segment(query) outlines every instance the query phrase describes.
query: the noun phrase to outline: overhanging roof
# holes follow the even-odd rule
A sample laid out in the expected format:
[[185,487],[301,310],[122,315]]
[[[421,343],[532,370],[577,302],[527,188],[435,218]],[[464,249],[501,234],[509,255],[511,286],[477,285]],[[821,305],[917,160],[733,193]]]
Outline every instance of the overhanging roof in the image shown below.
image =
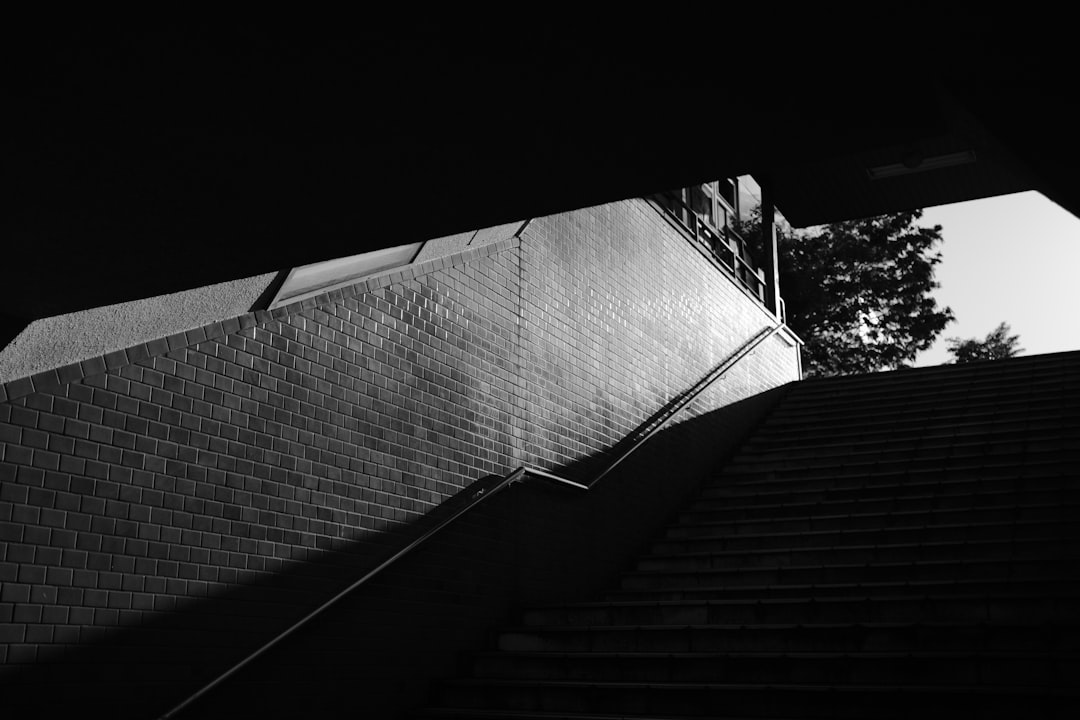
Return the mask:
[[[1017,25],[1015,18],[938,17],[883,18],[860,34],[809,27],[800,19],[741,18],[717,30],[688,33],[686,21],[648,19],[631,30],[602,23],[561,23],[542,28],[451,30],[437,22],[403,32],[251,31],[114,34],[49,31],[6,46],[5,105],[19,126],[5,139],[4,162],[13,186],[2,221],[7,269],[0,300],[14,322],[149,296],[747,172],[772,179],[779,207],[792,223],[804,225],[1036,188],[1075,214],[1080,208],[1080,189],[1070,175],[1078,159],[1067,99],[1068,45],[1057,46],[1050,27]],[[866,168],[973,149],[973,164],[871,181]]]

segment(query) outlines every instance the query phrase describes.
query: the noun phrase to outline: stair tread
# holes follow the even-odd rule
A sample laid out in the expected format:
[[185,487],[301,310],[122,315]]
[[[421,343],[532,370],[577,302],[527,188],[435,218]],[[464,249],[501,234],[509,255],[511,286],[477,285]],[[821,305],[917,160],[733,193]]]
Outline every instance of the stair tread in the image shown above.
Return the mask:
[[734,651],[675,652],[669,651],[563,651],[488,650],[479,652],[477,656],[492,657],[527,657],[541,659],[580,659],[589,658],[652,659],[661,658],[684,659],[763,659],[784,658],[810,660],[849,658],[864,660],[885,659],[910,659],[941,660],[978,658],[983,659],[1051,659],[1080,660],[1080,652],[1042,651],[1003,651],[999,650],[933,651]]
[[[763,475],[782,471],[803,473],[826,468],[838,468],[850,470],[849,474],[869,468],[879,472],[886,468],[924,468],[927,472],[942,473],[989,468],[1016,467],[1028,468],[1038,464],[1070,467],[1077,461],[1076,451],[1050,451],[1040,454],[1041,462],[1033,460],[1029,454],[1021,450],[1007,454],[993,454],[979,453],[933,457],[880,458],[872,456],[855,458],[845,455],[816,458],[821,461],[813,463],[792,461],[787,463],[757,461],[753,462],[730,463],[724,467],[724,473],[743,475],[754,474]],[[943,461],[947,462],[947,467],[940,466]]]
[[1043,685],[910,685],[904,684],[886,685],[775,683],[723,683],[603,681],[506,679],[492,678],[460,678],[443,682],[448,684],[482,686],[487,685],[578,688],[583,687],[622,689],[646,687],[660,689],[666,688],[682,690],[691,689],[706,689],[727,690],[742,689],[757,690],[838,691],[886,693],[890,694],[913,693],[939,694],[944,692],[987,695],[1030,694],[1080,697],[1080,688],[1067,688]]
[[827,407],[799,398],[788,402],[771,417],[767,426],[772,427],[783,424],[833,417],[842,418],[876,417],[889,418],[885,422],[901,422],[911,418],[932,415],[936,417],[969,419],[973,422],[986,418],[1017,417],[1029,417],[1036,411],[1053,408],[1064,417],[1075,417],[1071,412],[1061,410],[1061,393],[1053,388],[1045,388],[1037,395],[976,396],[959,394],[935,399],[931,398],[908,401],[889,402],[887,393],[880,395],[877,402],[866,398],[853,402],[833,402]]
[[[702,623],[658,624],[598,624],[577,626],[560,624],[506,627],[502,632],[506,634],[530,634],[544,632],[624,632],[628,630],[667,631],[676,630],[704,630],[784,629],[801,628],[826,629],[855,628],[880,629],[913,628],[961,628],[966,629],[979,628],[1016,629],[1031,632],[1032,625],[978,621],[949,621],[920,620],[916,621],[877,622],[811,622],[706,624]],[[1080,625],[1045,623],[1036,627],[1054,628],[1073,627],[1080,633]]]
[[[843,494],[876,499],[880,497],[895,497],[887,494],[859,495],[855,493],[871,493],[905,492],[894,496],[900,498],[927,497],[941,498],[974,497],[993,492],[1012,492],[1017,493],[1069,491],[1080,488],[1072,478],[1067,480],[1068,484],[1048,487],[1033,485],[1027,487],[1019,486],[998,490],[978,487],[1007,482],[1004,478],[987,479],[964,478],[953,480],[882,482],[832,485],[823,487],[791,488],[762,488],[752,483],[736,485],[732,484],[716,484],[705,486],[701,494],[692,505],[725,501],[740,503],[740,507],[756,507],[769,504],[780,505],[808,502],[798,498],[785,502],[768,502],[778,498],[790,498],[806,495],[828,496]],[[1065,475],[1057,473],[1040,478],[1061,477],[1064,481]],[[901,478],[909,476],[906,472],[892,473]],[[887,477],[882,474],[874,476],[877,481]],[[740,492],[752,488],[754,492]],[[1030,482],[1035,478],[1024,478]],[[1017,477],[1014,482],[1022,480]]]
[[[947,433],[934,429],[926,429],[920,434],[900,439],[884,433],[872,435],[862,432],[853,436],[836,436],[836,432],[828,433],[820,430],[818,435],[801,435],[796,438],[785,440],[764,434],[752,442],[745,443],[735,458],[811,452],[849,452],[858,448],[916,452],[947,447],[986,446],[1001,436],[1009,442],[1022,442],[1069,439],[1073,435],[1067,432],[1045,433],[1044,429],[1026,421],[1001,422],[976,430],[952,429]],[[1006,425],[1023,425],[1022,429]],[[1059,423],[1054,423],[1056,429],[1061,427]]]
[[530,606],[526,610],[535,611],[565,609],[593,609],[613,607],[653,607],[708,606],[735,604],[739,605],[769,603],[849,602],[884,601],[897,600],[910,601],[914,599],[929,600],[951,600],[1044,599],[1063,599],[1080,601],[1080,587],[1076,592],[1049,597],[1044,594],[1027,592],[984,594],[929,594],[920,596],[902,595],[833,596],[796,598],[733,598],[686,600],[619,600],[597,601]]
[[[760,512],[798,509],[832,511],[838,506],[847,505],[877,505],[890,504],[901,505],[919,502],[933,501],[940,503],[965,497],[961,495],[943,495],[923,494],[917,495],[831,499],[799,501],[780,503],[742,504],[734,503],[722,508],[698,508],[696,502],[682,511],[681,516],[709,513],[717,513]],[[1080,499],[1080,488],[1065,490],[990,491],[969,496],[971,500],[985,502],[993,498],[1006,498],[1040,493],[1045,494],[1073,495]],[[930,510],[966,510],[970,507],[955,505],[920,508],[911,511]],[[1020,505],[1000,504],[972,505],[969,509],[978,509],[982,507],[997,509],[1004,507],[1020,507]],[[1064,503],[1054,503],[1059,506]]]
[[[690,720],[687,716],[660,715],[652,714],[642,715],[636,714],[631,717],[624,714],[599,714],[588,712],[549,712],[525,710],[514,710],[471,708],[426,708],[412,715],[416,717],[486,718],[514,720],[678,720]],[[717,720],[755,720],[744,716],[715,716]],[[771,720],[795,720],[795,718],[786,718],[776,717]]]
[[[755,570],[794,570],[884,567],[900,568],[905,567],[925,567],[1006,563],[1013,564],[1029,564],[1034,562],[1055,560],[1059,558],[1043,558],[1036,560],[994,557],[996,558],[932,559],[921,559],[905,561],[880,561],[823,563],[803,565],[797,564],[719,568],[707,568],[688,570],[650,569],[637,569],[625,571],[624,574],[652,574],[721,573],[744,572]],[[1061,559],[1079,559],[1075,556]]]
[[516,625],[501,628],[497,649],[478,653],[474,676],[444,684],[446,701],[486,708],[426,712],[432,717],[532,719],[626,720],[627,716],[671,720],[693,715],[829,716],[835,707],[846,717],[947,717],[954,707],[1004,717],[1029,708],[1043,715],[1062,698],[1080,698],[1080,685],[1072,682],[1080,665],[1080,517],[1080,352],[1007,361],[808,381],[793,386],[775,409],[646,548],[600,599],[526,606]]
[[[909,467],[932,463],[936,471],[940,471],[938,463],[948,463],[946,470],[965,467],[982,467],[988,465],[987,459],[1005,459],[1011,455],[987,453],[977,448],[969,452],[949,452],[938,455],[918,454],[912,452],[878,451],[859,453],[852,452],[831,454],[820,453],[803,457],[778,456],[769,458],[757,457],[752,460],[734,460],[725,466],[726,472],[733,474],[766,473],[797,470],[804,473],[827,468],[856,468],[860,466],[871,466],[879,468],[883,466]],[[1065,451],[1054,451],[1041,452],[1045,459],[1053,458],[1052,462],[1064,459]],[[1023,450],[1018,450],[1013,454],[1024,456],[1024,460],[1015,462],[1026,466],[1032,465],[1030,452],[1025,454]],[[1002,466],[1007,463],[995,463]],[[950,446],[949,451],[956,449]],[[1071,461],[1076,458],[1067,458]]]
[[[748,475],[752,478],[732,481],[732,474],[728,473],[704,486],[704,491],[733,491],[752,490],[766,493],[796,490],[798,484],[808,485],[803,491],[842,489],[848,490],[905,486],[913,487],[920,481],[911,477],[921,475],[933,478],[931,482],[943,487],[953,483],[987,482],[1000,481],[1007,479],[1025,481],[1034,479],[1059,478],[1074,478],[1072,474],[1059,463],[1041,464],[1042,469],[1052,468],[1046,472],[1036,474],[1035,470],[1041,467],[1028,464],[1022,465],[1023,472],[1000,475],[988,475],[984,472],[966,474],[972,470],[982,470],[982,468],[963,468],[963,474],[954,468],[952,479],[939,469],[882,469],[869,473],[849,473],[842,475],[826,472],[815,474],[805,473],[798,477],[769,477],[769,473],[739,473],[740,478]],[[896,478],[894,477],[910,478],[902,483],[886,483],[879,480]],[[865,480],[861,485],[852,483],[856,479]],[[809,485],[823,482],[834,483],[829,485]]]
[[717,551],[653,552],[646,555],[641,555],[641,559],[653,559],[699,557],[716,557],[777,554],[786,553],[864,550],[901,549],[939,549],[961,547],[1050,543],[1061,543],[1063,538],[1051,536],[1012,539],[935,541],[899,543],[873,543],[850,545],[807,545],[796,547]]
[[730,520],[686,523],[678,522],[668,528],[679,527],[687,525],[726,525],[765,522],[779,522],[810,519],[819,519],[880,518],[902,516],[910,516],[930,514],[967,513],[978,511],[1027,510],[1059,509],[1063,508],[1074,509],[1080,509],[1080,503],[1063,503],[1059,504],[1042,503],[1038,504],[996,505],[976,506],[965,508],[933,508],[921,510],[905,510],[859,513],[840,513],[829,515],[788,516],[772,518],[755,518],[744,520]]
[[[896,525],[885,527],[889,532],[917,531],[929,529],[942,529],[949,530],[962,529],[1013,528],[1020,526],[1044,526],[1048,522],[1039,520],[1020,520],[1005,522],[981,521],[962,523],[919,524],[915,525]],[[724,535],[695,536],[691,538],[678,538],[677,541],[713,539],[737,539],[792,537],[804,538],[816,534],[847,534],[854,535],[864,533],[881,531],[883,528],[851,528],[843,529],[749,533],[736,536]],[[678,527],[693,526],[702,527],[715,525],[730,524],[726,522],[712,522],[708,523],[697,523],[673,524],[668,527]],[[1080,531],[1080,520],[1059,520],[1052,523],[1074,526]],[[668,538],[661,538],[655,542],[671,542],[676,540]]]
[[[956,492],[940,492],[935,490],[948,489],[948,485],[932,485],[920,483],[875,484],[854,488],[850,490],[888,490],[909,490],[914,492],[897,496],[880,496],[814,500],[798,499],[784,502],[741,504],[737,500],[753,496],[734,496],[726,499],[732,500],[728,507],[739,510],[753,508],[785,507],[820,504],[856,502],[907,501],[922,499],[952,499],[969,497],[973,500],[1007,496],[1021,496],[1039,493],[1047,494],[1052,493],[1065,495],[1077,493],[1080,498],[1080,486],[1073,482],[1072,486],[1051,488],[1031,488],[987,489],[976,493]],[[697,503],[714,500],[703,496],[691,503],[690,508],[694,508]],[[829,489],[808,489],[800,492],[824,492]],[[829,488],[835,490],[841,490],[847,488]]]
[[[899,408],[894,406],[886,407],[879,403],[858,417],[851,412],[855,406],[843,408],[849,412],[834,413],[833,422],[823,426],[819,424],[808,426],[807,420],[822,420],[822,416],[804,412],[796,413],[784,408],[780,409],[760,426],[759,440],[785,434],[825,435],[846,432],[876,433],[889,426],[926,432],[944,432],[979,425],[992,425],[1000,423],[1040,423],[1049,418],[1070,421],[1077,417],[1076,410],[1061,407],[1062,398],[1058,397],[1052,402],[1033,404],[1015,404],[1004,409],[999,403],[982,403],[953,410],[947,402],[943,405]],[[916,422],[922,418],[959,421],[951,424],[938,423],[932,428]],[[849,420],[853,417],[881,418],[875,422],[856,423]],[[899,413],[900,408],[908,411]]]
[[989,584],[997,586],[1012,584],[1068,584],[1072,586],[1080,586],[1080,581],[1074,578],[1041,577],[1043,578],[1021,578],[989,581],[978,579],[920,580],[832,583],[781,583],[741,586],[736,588],[691,586],[677,587],[621,589],[610,591],[609,594],[684,593],[695,593],[756,592],[760,593],[797,591],[810,593],[817,591],[867,590],[889,588],[909,588],[918,592],[928,587],[946,587],[983,586]]

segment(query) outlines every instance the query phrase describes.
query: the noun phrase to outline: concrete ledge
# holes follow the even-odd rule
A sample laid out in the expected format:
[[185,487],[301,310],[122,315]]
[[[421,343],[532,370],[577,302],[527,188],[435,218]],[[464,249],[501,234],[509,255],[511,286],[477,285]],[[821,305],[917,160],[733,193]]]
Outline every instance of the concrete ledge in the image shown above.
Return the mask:
[[[58,377],[61,383],[76,380],[93,365],[77,370],[76,366],[94,358],[105,358],[121,349],[151,343],[149,352],[154,352],[163,337],[248,311],[277,276],[275,272],[203,287],[36,320],[23,329],[21,333],[0,350],[0,381],[39,375],[50,370],[62,370]],[[49,385],[49,379],[43,376],[38,380],[43,390]]]
[[[216,339],[241,330],[274,320],[281,320],[307,310],[330,304],[384,287],[421,277],[432,272],[470,263],[520,246],[520,233],[529,222],[517,223],[517,234],[482,246],[468,248],[449,255],[404,267],[395,268],[363,279],[347,287],[339,288],[277,308],[246,313],[154,339],[85,359],[0,383],[0,402],[16,401],[33,393],[50,393],[69,383],[128,366],[212,339]],[[268,274],[265,278],[270,279],[277,274]]]

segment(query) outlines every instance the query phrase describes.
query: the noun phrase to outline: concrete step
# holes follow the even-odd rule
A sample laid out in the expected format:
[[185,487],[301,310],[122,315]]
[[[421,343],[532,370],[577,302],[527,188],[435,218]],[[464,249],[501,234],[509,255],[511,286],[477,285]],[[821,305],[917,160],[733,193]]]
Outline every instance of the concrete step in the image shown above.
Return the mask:
[[[796,549],[802,546],[833,547],[947,543],[984,541],[999,542],[1044,538],[1072,539],[1080,536],[1080,522],[1050,522],[1036,521],[939,524],[898,524],[887,527],[872,527],[860,529],[843,529],[749,533],[732,534],[730,524],[716,524],[704,526],[692,536],[660,538],[652,544],[652,551],[660,553],[750,551],[776,549],[785,550]],[[711,528],[717,532],[708,533]]]
[[1057,353],[1034,355],[970,364],[956,364],[917,368],[907,368],[894,371],[823,378],[808,378],[798,385],[800,395],[816,395],[823,399],[833,396],[847,397],[854,391],[861,393],[871,391],[915,393],[924,389],[929,393],[943,388],[975,387],[1002,388],[1014,383],[1062,382],[1077,376],[1077,366],[1080,361],[1076,350]]
[[444,707],[420,717],[614,720],[618,718],[820,718],[1073,717],[1080,694],[1080,379],[1080,352],[1059,355],[799,383],[713,479],[600,601],[525,608],[519,626],[499,632],[496,649],[474,657],[471,678],[443,684],[433,698]]
[[976,495],[916,493],[887,497],[851,497],[809,501],[798,501],[764,504],[749,504],[733,500],[725,506],[713,500],[696,501],[678,515],[678,522],[696,523],[737,519],[745,520],[823,515],[829,516],[849,514],[903,512],[942,510],[961,510],[977,507],[998,507],[1028,505],[1080,505],[1080,484],[1073,488],[1017,491],[1010,490],[990,491]]
[[930,560],[910,562],[834,563],[764,567],[719,568],[684,570],[663,569],[630,571],[621,576],[620,587],[624,589],[649,589],[671,587],[711,587],[724,588],[762,585],[897,582],[977,580],[992,582],[1051,576],[1056,573],[1077,575],[1077,558],[1055,559],[1038,558],[1034,560]]
[[901,595],[914,596],[948,594],[985,595],[995,596],[1001,593],[1010,593],[1020,589],[1043,593],[1047,598],[1080,593],[1080,580],[1074,578],[1062,578],[1059,570],[1056,574],[1040,577],[988,580],[977,579],[948,581],[938,580],[912,581],[899,580],[872,582],[861,579],[853,582],[789,583],[711,587],[697,585],[680,587],[672,585],[642,589],[620,589],[609,591],[604,598],[611,601],[676,601],[761,598],[776,599],[812,597],[863,597],[869,595]]
[[773,445],[777,443],[810,445],[816,442],[838,442],[844,440],[880,440],[889,432],[899,441],[945,437],[960,437],[993,431],[997,428],[1008,429],[1026,435],[1042,433],[1057,436],[1065,429],[1076,427],[1079,409],[1063,403],[1060,397],[1052,403],[1019,407],[947,408],[928,409],[924,411],[903,413],[885,409],[812,418],[786,416],[779,410],[765,421],[754,434],[749,446]]
[[[415,720],[434,720],[438,719],[451,720],[631,720],[626,714],[562,712],[554,712],[511,710],[491,710],[472,708],[428,708],[406,716]],[[649,714],[635,714],[632,720],[685,720],[686,716]],[[730,716],[716,716],[716,720],[748,720],[747,716],[738,717]],[[786,720],[780,717],[776,720]]]
[[994,395],[957,392],[944,392],[932,397],[898,397],[887,394],[868,395],[855,398],[838,398],[822,402],[793,393],[783,400],[763,426],[771,429],[808,422],[824,421],[848,424],[855,418],[878,420],[890,419],[902,423],[919,416],[963,422],[988,419],[1037,417],[1048,411],[1068,417],[1074,409],[1060,402],[1080,397],[1080,388],[1048,385],[1025,392],[1002,393]]
[[[921,406],[876,404],[862,407],[821,407],[798,412],[783,404],[762,423],[760,438],[784,433],[790,438],[794,434],[842,434],[874,432],[890,426],[902,430],[912,430],[921,422],[924,432],[945,430],[961,432],[973,427],[985,428],[999,422],[1040,421],[1054,420],[1059,426],[1074,424],[1077,418],[1077,409],[1061,402],[1080,398],[1064,398],[1059,394],[1045,399],[1009,403],[951,404],[943,402]],[[1041,426],[1052,431],[1050,426]]]
[[669,526],[666,531],[666,538],[673,539],[728,534],[732,535],[789,532],[807,532],[831,530],[858,530],[897,527],[991,523],[1002,525],[1017,522],[1080,523],[1080,504],[1024,504],[1008,506],[979,506],[970,508],[836,514],[832,515],[805,515],[798,517],[764,518],[743,520],[734,519],[715,521],[683,522]]
[[884,457],[879,454],[846,455],[842,454],[787,461],[765,461],[757,459],[745,459],[741,462],[729,462],[722,471],[730,478],[747,479],[754,476],[789,477],[824,474],[825,470],[844,475],[860,474],[864,475],[905,471],[925,471],[943,474],[993,467],[1000,468],[1020,468],[1038,464],[1045,465],[1053,464],[1062,468],[1075,467],[1080,461],[1080,448],[1052,447],[1043,445],[1036,449],[1030,449],[1026,446],[1000,446],[989,452],[979,448],[969,448],[964,452],[942,452],[934,455],[916,456],[909,453],[900,453],[893,457]]
[[779,504],[833,500],[929,495],[940,496],[974,496],[986,493],[1071,490],[1080,487],[1080,482],[1075,478],[1057,473],[1042,475],[991,477],[958,477],[940,474],[896,472],[861,476],[819,475],[817,486],[806,486],[807,476],[797,485],[789,481],[763,481],[739,483],[712,481],[702,487],[694,507],[721,509],[730,506],[735,502],[744,505]]
[[505,629],[498,634],[497,650],[517,652],[910,652],[916,651],[1080,653],[1080,627],[1075,625],[962,623],[921,621],[906,623],[820,623],[810,624],[650,625],[536,626]]
[[938,457],[950,449],[956,453],[998,455],[1008,452],[1029,452],[1033,454],[1076,449],[1075,439],[1080,418],[1069,419],[1042,417],[1037,426],[1022,430],[998,430],[986,424],[951,425],[944,429],[935,429],[929,420],[912,421],[908,427],[894,423],[876,424],[870,419],[847,427],[818,427],[813,433],[802,429],[797,433],[761,434],[754,444],[742,446],[731,462],[740,465],[748,460],[768,461],[780,458],[792,460],[810,460],[819,456],[837,456],[858,457],[884,454]]
[[942,594],[938,595],[866,594],[847,596],[820,596],[808,595],[786,598],[757,598],[668,601],[615,601],[580,603],[528,608],[522,612],[522,624],[529,626],[544,625],[695,625],[780,623],[785,624],[945,621],[1040,625],[1044,623],[1080,624],[1080,593],[1055,597],[1026,592],[1021,584],[1017,584],[1012,592],[1002,590],[993,595]]
[[1075,367],[1064,365],[1038,373],[982,374],[958,381],[953,378],[941,377],[938,382],[909,383],[895,382],[895,378],[870,377],[845,384],[837,382],[823,385],[810,380],[793,387],[784,400],[783,407],[838,407],[861,404],[875,406],[883,402],[919,405],[943,399],[950,404],[1042,396],[1049,392],[1075,390],[1080,386],[1080,380]]
[[861,564],[911,562],[937,560],[999,560],[1018,561],[1045,558],[1080,558],[1080,537],[1066,538],[1043,537],[1023,540],[1006,540],[882,544],[876,545],[828,545],[731,551],[670,551],[656,550],[638,560],[635,569],[643,571],[655,570],[688,571],[728,568],[746,568],[800,566],[828,563]]
[[1073,433],[1067,434],[1061,424],[1048,431],[1024,431],[983,428],[971,431],[963,436],[951,435],[947,436],[900,438],[859,439],[833,438],[819,442],[808,442],[801,440],[744,447],[730,460],[730,464],[813,461],[818,458],[837,457],[855,460],[866,458],[886,459],[931,458],[970,455],[993,455],[1013,451],[1043,452],[1070,449]]
[[842,652],[803,652],[781,653],[753,652],[689,652],[661,653],[639,652],[485,652],[474,657],[471,676],[477,678],[545,680],[585,680],[599,682],[722,682],[727,683],[877,685],[899,682],[923,685],[982,685],[1015,684],[1029,686],[1073,686],[1080,683],[1080,655],[1024,652]]
[[737,473],[727,472],[721,476],[724,487],[749,489],[753,492],[784,489],[813,489],[894,482],[899,476],[907,477],[904,482],[927,483],[935,482],[948,483],[964,480],[979,480],[992,481],[999,478],[1019,478],[1025,481],[1030,478],[1056,477],[1066,479],[1075,471],[1076,464],[1058,459],[1046,462],[1030,459],[1021,465],[1013,462],[999,464],[985,458],[982,464],[958,464],[948,467],[905,467],[895,464],[879,465],[874,463],[807,469],[800,473],[787,471]]
[[[905,438],[913,431],[916,435],[963,434],[968,426],[1002,426],[1052,431],[1064,422],[1076,421],[1076,407],[1060,401],[1073,399],[1059,393],[1051,400],[1035,403],[966,404],[958,403],[912,408],[906,413],[895,407],[886,407],[879,402],[868,405],[855,412],[841,413],[824,421],[815,418],[807,419],[787,412],[791,398],[781,404],[767,420],[761,424],[749,442],[757,443],[780,437],[828,437],[833,434],[874,436],[884,427],[892,426],[902,431],[899,437]],[[1023,423],[1023,427],[1017,427],[1015,423]]]
[[1030,459],[1022,464],[985,462],[981,465],[969,465],[946,468],[924,468],[882,467],[872,464],[806,470],[801,473],[778,472],[762,473],[757,472],[739,473],[725,471],[703,485],[703,490],[712,489],[752,495],[764,492],[789,492],[838,488],[871,487],[881,485],[939,484],[944,485],[960,482],[977,482],[992,485],[1001,482],[1009,482],[1021,490],[1030,482],[1057,482],[1059,486],[1068,487],[1075,483],[1075,465],[1060,461],[1043,462]]
[[1061,708],[1074,705],[1080,695],[1077,691],[1017,686],[921,686],[896,684],[887,686],[859,685],[773,685],[708,683],[648,683],[573,681],[463,680],[442,683],[434,694],[440,705],[463,708],[558,713],[615,714],[621,716],[736,717],[818,717],[895,719],[916,717],[937,719],[963,717],[998,718],[1034,717],[1057,718],[1071,717]]
[[892,418],[901,421],[914,417],[930,417],[962,420],[966,418],[982,418],[987,416],[1040,414],[1042,410],[1051,408],[1068,413],[1069,407],[1062,408],[1060,401],[1064,397],[1080,397],[1080,388],[1048,383],[1041,386],[991,394],[987,393],[955,392],[944,391],[932,396],[899,396],[887,393],[841,398],[833,398],[826,402],[798,393],[789,394],[764,423],[766,427],[815,421],[839,420],[845,422],[855,418]]
[[965,398],[1010,397],[1020,394],[1037,394],[1048,388],[1075,388],[1080,381],[1073,359],[1072,364],[1065,362],[1024,371],[993,373],[984,368],[977,373],[961,378],[954,373],[936,378],[905,379],[879,374],[857,377],[822,379],[809,379],[794,387],[785,400],[819,405],[860,401],[874,402],[878,398],[903,398],[918,402],[944,396],[952,400]]
[[925,421],[881,418],[859,423],[802,424],[762,429],[742,444],[739,451],[749,453],[764,453],[794,451],[831,451],[848,452],[866,449],[912,449],[940,444],[972,442],[992,438],[1010,441],[1016,438],[1026,440],[1045,436],[1066,438],[1080,420],[1080,412],[1057,407],[1035,416],[1019,416],[997,415],[985,419],[966,418],[960,422],[945,424],[937,420]]
[[[741,464],[749,458],[764,461],[779,459],[811,459],[818,456],[844,456],[855,457],[885,453],[914,455],[921,454],[933,457],[940,455],[942,450],[955,448],[957,452],[981,452],[988,455],[1003,453],[1007,450],[1040,452],[1074,449],[1080,418],[1043,416],[1035,420],[954,425],[938,428],[929,420],[914,420],[906,424],[888,423],[882,424],[867,420],[844,427],[817,426],[813,429],[801,426],[796,430],[758,434],[752,443],[743,444],[730,461]],[[1009,427],[1024,424],[1023,428]]]

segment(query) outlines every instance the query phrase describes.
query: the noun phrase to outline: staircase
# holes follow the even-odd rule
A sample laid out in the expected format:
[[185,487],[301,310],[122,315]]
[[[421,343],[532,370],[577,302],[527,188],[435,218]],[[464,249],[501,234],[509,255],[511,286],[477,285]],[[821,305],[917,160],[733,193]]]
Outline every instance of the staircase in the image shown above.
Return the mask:
[[439,684],[421,718],[559,718],[992,718],[1080,717],[1080,352],[801,382],[724,468],[602,600],[524,609],[517,624],[498,633],[497,648],[472,658],[470,675]]

